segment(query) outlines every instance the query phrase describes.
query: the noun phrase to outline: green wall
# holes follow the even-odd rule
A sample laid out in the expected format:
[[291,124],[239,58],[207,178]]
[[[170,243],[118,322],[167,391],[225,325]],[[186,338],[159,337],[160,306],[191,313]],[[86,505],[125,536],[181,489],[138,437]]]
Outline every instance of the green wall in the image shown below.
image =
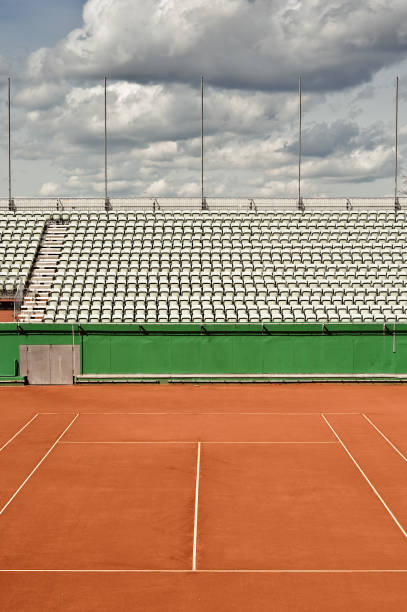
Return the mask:
[[396,374],[407,373],[407,324],[397,324],[395,333],[393,324],[270,324],[188,324],[120,324],[86,324],[82,325],[56,324],[0,324],[0,376],[15,376],[20,344],[81,344],[81,373],[86,374],[195,374],[332,373],[381,373]]
[[77,325],[59,324],[52,325],[44,324],[32,324],[0,323],[0,377],[14,376],[16,364],[19,360],[19,345],[56,344],[72,344],[73,339],[72,326],[74,329],[74,340],[75,344],[80,344],[80,338]]

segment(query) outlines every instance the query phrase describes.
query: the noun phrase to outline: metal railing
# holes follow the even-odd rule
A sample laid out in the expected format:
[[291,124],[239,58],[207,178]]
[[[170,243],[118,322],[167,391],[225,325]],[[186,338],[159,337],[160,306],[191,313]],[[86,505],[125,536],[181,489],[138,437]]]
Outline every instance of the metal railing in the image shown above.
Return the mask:
[[337,211],[384,210],[407,211],[407,197],[400,197],[395,200],[391,197],[373,198],[302,198],[300,204],[296,198],[277,198],[255,197],[240,198],[214,197],[206,197],[204,208],[200,197],[144,197],[110,198],[108,210],[104,198],[55,198],[13,198],[13,205],[10,209],[10,203],[8,198],[0,198],[0,214],[8,212],[54,212],[97,211],[102,212],[107,210],[118,211],[199,211],[203,210],[214,211],[243,211],[264,212],[276,210],[281,210],[305,212],[310,211]]
[[24,295],[25,284],[22,279],[13,277],[9,279],[5,279],[0,282],[0,299],[8,303],[13,304],[14,317],[14,321],[17,321],[17,315],[19,312],[23,303]]
[[14,297],[14,321],[17,321],[17,316],[19,313],[21,309],[23,302],[24,298],[24,294],[25,284],[22,280],[23,279],[18,279],[16,286],[16,289]]
[[0,298],[4,299],[8,299],[12,300],[15,296],[19,282],[19,280],[14,276],[3,278],[0,281]]

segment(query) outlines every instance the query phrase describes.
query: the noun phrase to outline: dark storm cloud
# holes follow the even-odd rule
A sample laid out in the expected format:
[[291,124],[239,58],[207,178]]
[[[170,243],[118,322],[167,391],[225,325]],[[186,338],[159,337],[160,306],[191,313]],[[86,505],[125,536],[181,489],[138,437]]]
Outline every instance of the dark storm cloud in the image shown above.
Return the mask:
[[[304,130],[302,136],[302,148],[304,156],[317,157],[325,157],[335,152],[350,148],[352,143],[359,134],[359,128],[357,124],[353,122],[341,121],[336,121],[330,125],[324,122],[313,125],[312,127]],[[285,147],[284,151],[295,154],[298,150],[298,140]]]
[[302,74],[308,91],[326,91],[343,89],[369,80],[376,71],[405,57],[407,50],[407,4],[402,0],[396,0],[391,3],[378,0],[351,1],[327,0],[259,0],[252,2],[245,0],[135,0],[89,0],[84,9],[84,22],[81,28],[73,31],[66,39],[51,49],[44,48],[31,56],[29,73],[43,78],[67,75],[85,78],[97,78],[106,73],[112,78],[143,83],[158,82],[198,83],[200,73],[204,74],[209,82],[218,87],[252,90],[285,91],[295,89],[298,74]]
[[[381,146],[391,146],[392,143],[382,122],[378,122],[366,128],[362,129],[354,121],[337,120],[330,124],[326,122],[319,122],[304,130],[302,134],[302,149],[304,157],[315,157],[324,158],[332,155],[351,151],[355,149],[362,149],[369,151]],[[285,146],[282,151],[294,154],[298,152],[298,140],[296,140]]]

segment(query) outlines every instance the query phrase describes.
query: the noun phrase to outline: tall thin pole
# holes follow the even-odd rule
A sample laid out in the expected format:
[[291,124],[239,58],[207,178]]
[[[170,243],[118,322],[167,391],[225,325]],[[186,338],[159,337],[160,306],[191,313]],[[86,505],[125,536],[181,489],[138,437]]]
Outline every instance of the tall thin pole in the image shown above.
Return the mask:
[[397,205],[398,187],[398,108],[399,86],[399,78],[397,75],[396,80],[396,90],[395,113],[395,205]]
[[201,203],[203,208],[204,202],[204,80],[202,75],[201,77]]
[[301,207],[301,168],[302,146],[302,79],[299,75],[299,135],[298,158],[298,203]]
[[9,208],[12,209],[12,204],[11,181],[11,80],[9,76],[8,81],[8,177],[9,199]]
[[108,202],[108,192],[107,169],[107,78],[105,75],[104,82],[104,147],[105,177],[105,204],[109,203]]

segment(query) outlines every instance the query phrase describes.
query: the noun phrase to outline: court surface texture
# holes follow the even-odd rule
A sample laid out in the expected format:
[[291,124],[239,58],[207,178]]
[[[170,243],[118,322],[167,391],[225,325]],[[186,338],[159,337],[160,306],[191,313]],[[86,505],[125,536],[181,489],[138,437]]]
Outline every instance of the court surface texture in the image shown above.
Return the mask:
[[382,384],[192,385],[97,385],[93,386],[0,388],[0,610],[5,611],[147,611],[152,612],[251,611],[296,612],[335,611],[380,612],[407,610],[407,386]]

